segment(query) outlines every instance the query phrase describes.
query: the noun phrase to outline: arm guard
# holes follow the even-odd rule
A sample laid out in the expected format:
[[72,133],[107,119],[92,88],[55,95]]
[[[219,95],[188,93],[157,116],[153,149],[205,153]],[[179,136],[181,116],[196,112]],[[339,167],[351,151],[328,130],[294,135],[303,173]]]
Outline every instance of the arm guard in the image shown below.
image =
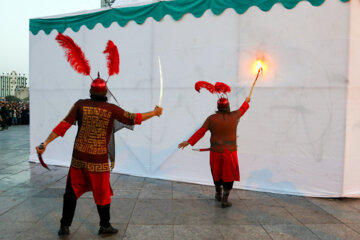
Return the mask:
[[53,130],[53,132],[62,137],[64,136],[66,132],[71,126],[71,124],[65,121],[63,121],[59,123]]
[[244,102],[240,108],[239,109],[240,113],[240,117],[245,114],[245,112],[249,109],[249,105],[245,100]]
[[205,134],[208,129],[207,129],[203,127],[202,127],[197,131],[188,139],[188,143],[192,146],[196,144]]

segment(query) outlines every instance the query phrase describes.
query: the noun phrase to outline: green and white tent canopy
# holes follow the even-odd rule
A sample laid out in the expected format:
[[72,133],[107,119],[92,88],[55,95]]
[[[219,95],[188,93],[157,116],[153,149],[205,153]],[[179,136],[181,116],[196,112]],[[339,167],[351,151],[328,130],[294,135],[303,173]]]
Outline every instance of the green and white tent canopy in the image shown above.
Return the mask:
[[[129,21],[134,21],[139,24],[143,24],[148,18],[152,18],[159,22],[164,16],[169,15],[176,21],[180,20],[185,14],[191,14],[197,18],[201,17],[207,10],[211,10],[215,15],[219,15],[229,8],[233,9],[239,14],[243,14],[251,7],[257,7],[263,11],[268,12],[276,4],[281,4],[287,9],[293,9],[300,2],[306,1],[304,0],[178,0],[174,1],[161,1],[154,3],[140,6],[108,9],[96,11],[88,13],[65,17],[56,18],[34,19],[30,20],[30,30],[33,34],[37,34],[41,29],[48,35],[53,29],[62,32],[67,28],[71,28],[73,31],[77,32],[81,26],[85,25],[89,29],[93,29],[96,24],[100,23],[107,29],[113,22],[117,22],[120,26],[124,27]],[[320,6],[326,0],[305,0],[313,6]],[[346,2],[350,0],[340,0],[338,1]]]
[[[34,19],[30,19],[30,93],[31,113],[30,138],[31,146],[30,161],[37,161],[35,148],[66,115],[73,104],[79,99],[89,97],[90,78],[75,73],[64,58],[64,52],[55,40],[56,35],[60,32],[71,37],[83,50],[91,66],[91,77],[96,77],[99,70],[101,78],[107,79],[108,75],[104,51],[107,40],[112,40],[118,47],[120,55],[120,74],[110,78],[109,87],[120,103],[122,108],[130,112],[148,112],[159,102],[159,73],[158,56],[161,60],[164,80],[163,103],[164,111],[162,116],[143,123],[133,131],[125,130],[116,133],[116,172],[140,176],[212,185],[208,154],[195,152],[188,149],[181,151],[177,149],[178,143],[189,138],[216,109],[217,97],[206,92],[197,93],[194,89],[195,82],[202,80],[214,83],[219,81],[227,83],[232,89],[229,99],[233,110],[241,106],[250,89],[256,74],[251,69],[256,59],[262,59],[267,66],[258,81],[253,93],[250,108],[240,121],[237,131],[238,157],[241,181],[235,183],[235,188],[318,197],[360,197],[360,149],[358,145],[360,137],[360,70],[360,1],[322,0],[299,1],[295,0],[218,0],[181,0],[156,2],[151,4],[95,10]],[[49,145],[44,159],[48,164],[69,166],[77,128],[73,125],[64,137]],[[209,148],[209,132],[197,143],[196,148]]]

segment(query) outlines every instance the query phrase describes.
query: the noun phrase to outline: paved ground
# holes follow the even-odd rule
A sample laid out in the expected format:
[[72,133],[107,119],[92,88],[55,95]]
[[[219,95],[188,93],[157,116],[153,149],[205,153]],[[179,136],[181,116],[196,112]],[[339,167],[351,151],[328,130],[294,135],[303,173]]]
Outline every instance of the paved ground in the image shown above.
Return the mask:
[[[119,234],[105,239],[180,239],[242,239],[246,240],[287,239],[321,239],[325,240],[342,239],[360,240],[360,199],[328,199],[308,198],[239,190],[234,190],[230,196],[234,207],[223,210],[213,198],[214,192],[213,187],[152,179],[118,174],[111,174],[111,180],[115,195],[111,203],[112,224],[120,229]],[[29,148],[29,126],[16,126],[0,132],[0,239],[57,239],[57,232],[61,215],[62,199],[68,168],[56,167],[50,172],[38,165],[27,163]],[[66,239],[98,239],[98,217],[96,207],[89,193],[79,199],[74,221],[71,227],[71,235]]]

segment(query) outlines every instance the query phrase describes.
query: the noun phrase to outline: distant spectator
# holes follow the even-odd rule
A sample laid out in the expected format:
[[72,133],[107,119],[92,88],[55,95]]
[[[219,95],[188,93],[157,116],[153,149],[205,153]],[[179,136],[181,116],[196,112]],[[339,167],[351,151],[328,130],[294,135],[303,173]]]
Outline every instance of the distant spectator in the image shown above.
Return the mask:
[[0,128],[3,129],[7,129],[8,126],[24,124],[29,124],[29,112],[28,105],[27,105],[21,101],[13,101],[9,102],[5,100],[0,100],[0,117],[1,115]]
[[13,112],[12,125],[17,125],[18,124],[17,113],[18,115],[17,110],[14,106],[13,108]]
[[12,125],[13,111],[10,104],[6,104],[7,114],[6,123],[9,127],[10,126]]
[[29,110],[27,105],[24,105],[24,109],[23,107],[21,118],[22,118],[22,124],[29,124]]
[[7,115],[7,111],[5,106],[5,102],[4,101],[0,101],[0,115],[1,119],[0,123],[1,127],[1,130],[4,130],[8,128],[6,122]]

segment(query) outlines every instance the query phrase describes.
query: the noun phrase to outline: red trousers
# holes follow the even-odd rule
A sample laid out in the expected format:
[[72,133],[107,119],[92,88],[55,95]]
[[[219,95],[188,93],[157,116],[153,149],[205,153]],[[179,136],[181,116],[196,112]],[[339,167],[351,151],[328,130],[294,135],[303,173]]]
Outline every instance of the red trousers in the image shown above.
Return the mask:
[[239,168],[238,164],[237,151],[230,152],[228,149],[224,149],[226,150],[222,153],[210,151],[210,164],[213,177],[214,181],[218,181],[222,180],[224,182],[240,181],[240,177]]
[[110,185],[110,172],[104,172],[98,173],[94,172],[90,172],[85,169],[79,169],[71,167],[69,172],[71,180],[71,184],[77,199],[86,192],[91,191],[93,192],[93,196],[96,204],[101,206],[106,205],[111,203],[111,196],[114,194]]

